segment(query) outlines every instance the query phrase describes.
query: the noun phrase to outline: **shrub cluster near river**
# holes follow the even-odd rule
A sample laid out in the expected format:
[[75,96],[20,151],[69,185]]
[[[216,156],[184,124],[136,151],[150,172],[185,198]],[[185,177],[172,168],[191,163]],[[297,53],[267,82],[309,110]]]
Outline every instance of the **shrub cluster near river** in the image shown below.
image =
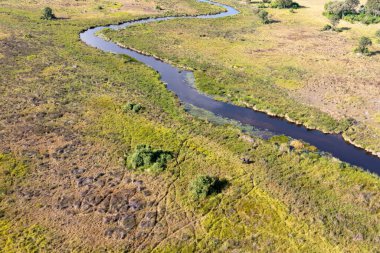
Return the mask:
[[[214,12],[221,9],[190,1],[143,1],[93,1],[79,2],[55,1],[50,3],[57,20],[40,20],[45,1],[30,2],[5,0],[0,3],[0,168],[0,247],[8,252],[47,251],[115,251],[170,252],[183,250],[194,251],[251,251],[358,252],[379,250],[380,181],[378,177],[324,155],[306,144],[282,136],[265,140],[257,136],[245,134],[236,125],[216,125],[187,114],[184,108],[159,80],[157,73],[130,58],[101,52],[82,43],[79,39],[79,32],[89,27],[155,15],[178,13]],[[126,167],[126,157],[132,157],[140,144],[150,148],[146,155],[163,151],[171,156],[165,159],[165,168],[156,173]],[[190,183],[197,179],[201,174],[228,182],[223,189],[195,202]],[[224,74],[217,60],[211,64],[205,61],[205,78],[210,81],[209,70],[231,80],[250,80],[240,71],[242,78],[230,77],[227,73],[239,73],[240,66],[236,65]],[[242,28],[228,34],[216,25],[213,39],[227,46],[235,41]],[[302,81],[303,70],[287,67],[289,77]],[[243,83],[236,87],[236,94],[245,92]],[[193,33],[188,32],[176,38],[183,41]],[[191,21],[207,27],[210,21]],[[134,111],[135,105],[139,105],[144,109]],[[228,93],[221,93],[220,99],[227,97]],[[150,27],[145,34],[154,33]],[[156,37],[156,44],[164,41]],[[141,31],[132,31],[142,37]],[[198,78],[202,78],[201,72],[197,72]],[[203,38],[198,36],[194,43]]]

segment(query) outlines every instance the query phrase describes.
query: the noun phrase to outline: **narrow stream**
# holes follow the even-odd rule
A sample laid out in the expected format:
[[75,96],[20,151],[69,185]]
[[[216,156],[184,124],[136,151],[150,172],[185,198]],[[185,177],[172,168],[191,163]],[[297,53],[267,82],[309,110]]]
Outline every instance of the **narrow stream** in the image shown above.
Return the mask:
[[147,65],[157,71],[161,76],[161,80],[167,84],[167,88],[175,93],[181,101],[209,111],[217,115],[234,120],[236,120],[244,124],[250,125],[263,130],[267,130],[277,134],[283,134],[296,139],[301,139],[317,147],[319,150],[331,153],[335,157],[343,161],[363,168],[380,176],[380,158],[369,153],[346,142],[340,135],[334,134],[325,134],[317,130],[309,130],[304,127],[289,122],[281,118],[273,117],[261,112],[255,111],[251,109],[237,106],[228,103],[217,101],[199,92],[194,88],[190,84],[187,77],[194,74],[192,72],[183,70],[150,56],[144,55],[135,51],[119,46],[113,42],[107,41],[95,35],[99,31],[106,28],[116,29],[122,29],[134,25],[182,18],[180,19],[200,18],[205,19],[222,18],[235,15],[239,13],[239,11],[229,6],[207,0],[197,0],[200,2],[205,2],[225,8],[227,11],[213,15],[202,15],[194,17],[175,17],[153,18],[128,22],[118,25],[103,26],[89,29],[80,34],[81,40],[90,46],[97,48],[105,52],[109,52],[117,54],[125,54]]

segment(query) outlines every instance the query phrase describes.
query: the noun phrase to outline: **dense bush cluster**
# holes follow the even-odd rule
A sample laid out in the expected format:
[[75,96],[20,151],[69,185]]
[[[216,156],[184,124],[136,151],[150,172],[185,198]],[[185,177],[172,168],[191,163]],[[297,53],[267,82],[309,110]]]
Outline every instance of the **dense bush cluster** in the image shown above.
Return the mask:
[[125,112],[132,111],[136,113],[140,112],[143,108],[140,104],[130,103],[127,104],[123,106],[123,111]]
[[300,7],[300,5],[292,0],[262,0],[262,4],[261,2],[258,6],[260,8],[269,8],[267,7],[274,8],[278,8],[282,9],[289,8],[296,9]]
[[196,199],[203,199],[211,195],[219,192],[220,190],[220,186],[221,180],[220,182],[218,178],[205,175],[200,175],[202,176],[199,176],[190,183],[189,189],[192,196]]
[[41,19],[48,20],[56,19],[56,18],[55,14],[54,14],[52,9],[49,7],[45,7],[43,10],[43,12],[41,18]]
[[138,145],[135,150],[131,155],[127,157],[126,162],[127,166],[132,169],[146,170],[151,171],[158,172],[163,171],[166,167],[167,163],[173,158],[173,154],[171,152],[160,150],[156,150],[149,146],[142,144],[144,145]]
[[369,15],[365,13],[360,13],[356,14],[348,14],[343,17],[343,19],[347,21],[352,23],[355,22],[360,22],[366,24],[375,24],[380,23],[380,16]]
[[280,9],[289,8],[298,8],[300,7],[298,3],[294,2],[291,0],[275,0],[271,2],[271,7],[274,8],[282,8]]
[[324,15],[328,17],[330,20],[333,19],[335,20],[344,19],[351,22],[358,21],[365,23],[365,24],[378,23],[380,22],[380,0],[368,0],[365,6],[359,6],[360,2],[359,0],[347,0],[343,1],[331,1],[325,4],[325,10]]

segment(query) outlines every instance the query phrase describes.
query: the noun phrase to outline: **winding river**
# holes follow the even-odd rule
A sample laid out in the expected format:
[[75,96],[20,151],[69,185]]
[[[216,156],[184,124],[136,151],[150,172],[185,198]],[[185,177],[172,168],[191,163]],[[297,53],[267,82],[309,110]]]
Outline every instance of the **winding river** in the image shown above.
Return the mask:
[[118,30],[134,25],[175,19],[196,18],[207,19],[222,18],[235,15],[239,13],[239,11],[229,6],[207,0],[197,0],[200,2],[205,2],[225,8],[226,11],[215,15],[204,15],[184,17],[173,17],[151,18],[128,22],[118,25],[113,25],[97,27],[89,29],[80,34],[81,40],[90,46],[97,48],[105,52],[109,52],[117,54],[125,54],[147,65],[157,71],[161,76],[161,80],[167,84],[167,88],[175,93],[181,101],[209,111],[217,115],[237,121],[261,129],[270,131],[276,134],[283,134],[297,139],[301,139],[317,147],[319,150],[330,153],[335,157],[343,161],[363,168],[380,176],[380,159],[373,155],[344,141],[341,135],[333,134],[325,134],[317,130],[309,130],[303,126],[296,125],[278,117],[273,117],[261,112],[223,102],[217,101],[197,91],[189,82],[188,76],[193,74],[192,72],[180,69],[157,59],[120,46],[112,42],[104,40],[95,34],[102,29],[108,28]]

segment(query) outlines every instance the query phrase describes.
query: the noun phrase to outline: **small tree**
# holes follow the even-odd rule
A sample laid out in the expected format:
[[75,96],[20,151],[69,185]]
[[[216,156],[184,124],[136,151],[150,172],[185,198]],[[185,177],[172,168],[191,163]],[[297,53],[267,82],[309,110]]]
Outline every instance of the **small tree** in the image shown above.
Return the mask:
[[268,12],[264,10],[260,10],[258,14],[258,15],[261,20],[263,24],[267,24],[270,23],[269,14]]
[[336,15],[330,15],[329,18],[329,20],[332,26],[333,30],[336,30],[336,26],[339,24],[340,20],[340,16]]
[[345,8],[346,10],[351,12],[354,13],[359,5],[360,4],[360,0],[347,0],[343,3],[345,4]]
[[199,200],[203,199],[213,194],[215,194],[220,193],[225,186],[229,183],[225,180],[220,180],[219,178],[206,175],[201,175],[196,178],[192,181],[190,182],[189,186],[189,190],[191,194],[194,199]]
[[359,41],[359,45],[358,46],[355,50],[355,52],[360,53],[365,55],[369,55],[370,52],[369,51],[368,46],[371,46],[372,44],[372,40],[367,37],[361,37]]
[[359,4],[358,0],[348,0],[344,1],[331,1],[325,4],[324,8],[325,10],[325,14],[328,15],[335,15],[341,17],[339,18],[343,18],[343,16],[349,13],[355,13],[356,11],[356,9]]
[[50,7],[46,7],[43,9],[43,13],[41,19],[50,20],[55,19],[56,17],[53,12],[53,11]]

